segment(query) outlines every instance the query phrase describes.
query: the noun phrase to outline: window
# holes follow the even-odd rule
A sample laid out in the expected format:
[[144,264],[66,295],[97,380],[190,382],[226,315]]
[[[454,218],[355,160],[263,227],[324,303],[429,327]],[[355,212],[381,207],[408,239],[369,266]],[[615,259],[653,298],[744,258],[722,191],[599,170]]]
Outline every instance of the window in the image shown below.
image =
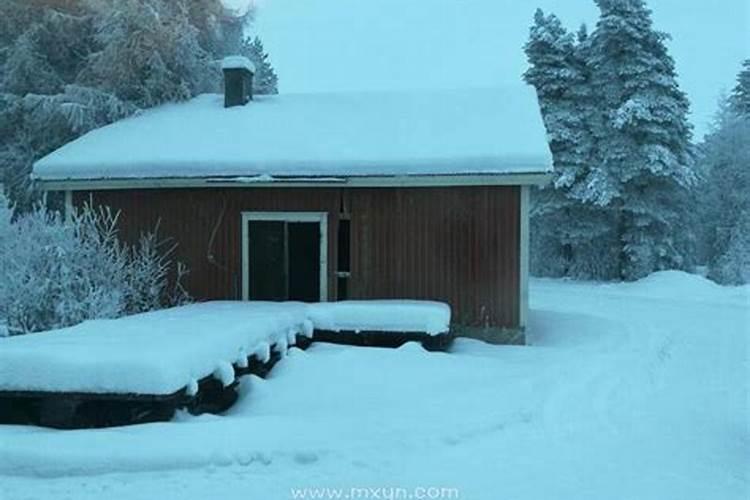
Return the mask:
[[297,301],[314,302],[327,300],[327,213],[289,212],[244,212],[242,216],[243,270],[243,296],[244,300]]

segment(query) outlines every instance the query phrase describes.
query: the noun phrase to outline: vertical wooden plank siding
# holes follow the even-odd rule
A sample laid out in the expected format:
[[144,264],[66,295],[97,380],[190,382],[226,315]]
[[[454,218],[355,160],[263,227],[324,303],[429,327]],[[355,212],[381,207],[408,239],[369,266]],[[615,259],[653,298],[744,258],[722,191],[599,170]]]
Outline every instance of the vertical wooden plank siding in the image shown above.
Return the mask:
[[442,188],[355,189],[352,196],[352,272],[350,293],[353,299],[404,298],[439,300],[451,304],[455,322],[466,326],[517,327],[519,319],[519,213],[520,191],[519,187],[454,187]]
[[471,187],[339,189],[335,188],[246,188],[121,190],[74,193],[74,202],[78,205],[90,199],[97,205],[104,205],[121,212],[119,227],[123,240],[134,243],[142,232],[158,227],[160,235],[177,243],[175,259],[185,263],[191,271],[185,285],[197,300],[241,299],[241,213],[245,211],[328,212],[328,282],[330,299],[337,297],[336,278],[338,220],[341,207],[347,207],[351,215],[351,275],[348,293],[352,299],[426,299],[443,301],[452,305],[455,322],[466,326],[517,327],[519,320],[519,274],[520,188],[513,186]]
[[[186,282],[187,289],[198,300],[239,300],[241,296],[241,212],[277,211],[328,212],[328,248],[329,270],[337,257],[335,231],[338,225],[339,190],[319,189],[314,190],[298,189],[154,189],[150,190],[118,190],[76,194],[76,204],[88,200],[91,195],[95,204],[108,206],[120,212],[119,228],[123,241],[136,242],[141,233],[152,229],[158,225],[160,236],[176,243],[175,258],[188,266],[190,272]],[[328,288],[330,293],[335,294],[335,278],[329,271]]]

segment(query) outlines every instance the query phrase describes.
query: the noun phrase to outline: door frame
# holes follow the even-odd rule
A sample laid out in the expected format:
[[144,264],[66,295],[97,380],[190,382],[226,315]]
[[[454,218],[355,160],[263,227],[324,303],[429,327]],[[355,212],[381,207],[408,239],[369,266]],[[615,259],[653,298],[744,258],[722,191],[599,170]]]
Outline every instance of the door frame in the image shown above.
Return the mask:
[[250,279],[250,257],[249,222],[254,221],[304,222],[311,223],[318,223],[320,228],[320,301],[325,303],[328,299],[328,212],[241,212],[242,272],[242,300],[249,301]]

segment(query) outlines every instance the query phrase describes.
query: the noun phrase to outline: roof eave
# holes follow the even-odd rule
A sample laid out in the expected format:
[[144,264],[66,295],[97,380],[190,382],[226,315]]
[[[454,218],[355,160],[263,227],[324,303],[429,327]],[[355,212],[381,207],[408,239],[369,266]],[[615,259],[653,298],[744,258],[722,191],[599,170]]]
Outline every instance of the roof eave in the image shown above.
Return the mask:
[[261,178],[233,177],[197,177],[84,179],[53,179],[35,178],[36,183],[43,191],[82,191],[105,190],[157,189],[212,188],[282,188],[295,187],[318,188],[343,187],[353,188],[380,187],[497,186],[524,185],[542,185],[550,183],[552,172],[531,172],[529,173],[483,174],[420,175],[388,176],[322,177],[298,177],[276,178],[269,180]]

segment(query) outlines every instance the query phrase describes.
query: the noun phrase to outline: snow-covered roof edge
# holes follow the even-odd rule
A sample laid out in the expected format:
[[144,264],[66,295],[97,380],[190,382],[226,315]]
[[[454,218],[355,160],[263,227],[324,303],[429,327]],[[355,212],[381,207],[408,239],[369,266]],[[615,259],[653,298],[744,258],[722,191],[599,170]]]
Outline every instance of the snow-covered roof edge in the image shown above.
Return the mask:
[[202,177],[132,178],[84,179],[53,179],[41,178],[32,174],[32,180],[44,191],[109,190],[180,188],[211,188],[234,187],[263,188],[330,188],[334,187],[363,188],[388,187],[451,187],[544,185],[550,183],[552,170],[539,170],[535,171],[507,173],[483,174],[398,175],[343,177],[273,177],[268,176]]
[[242,56],[227,56],[222,60],[222,64],[221,66],[223,70],[238,69],[245,69],[253,73],[256,73],[256,68],[253,62],[246,57]]

